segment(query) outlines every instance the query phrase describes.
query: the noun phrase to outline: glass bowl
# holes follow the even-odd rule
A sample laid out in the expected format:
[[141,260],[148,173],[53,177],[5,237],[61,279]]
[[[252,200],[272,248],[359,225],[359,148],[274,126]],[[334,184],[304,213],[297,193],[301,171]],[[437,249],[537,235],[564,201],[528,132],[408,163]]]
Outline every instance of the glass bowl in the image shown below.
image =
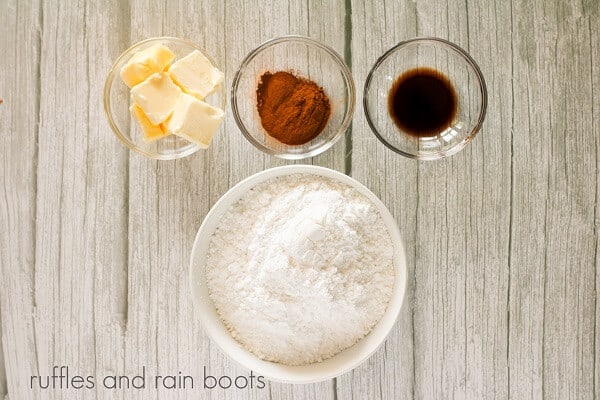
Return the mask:
[[[369,126],[381,142],[394,151],[404,156],[417,159],[430,160],[448,157],[458,152],[470,142],[481,128],[487,108],[487,90],[483,76],[478,66],[468,53],[454,44],[443,39],[427,37],[411,39],[398,44],[383,54],[373,66],[367,77],[364,88],[363,105]],[[406,72],[421,68],[432,69],[448,78],[455,90],[457,103],[456,113],[449,126],[437,134],[429,136],[415,136],[401,129],[394,123],[388,110],[388,99],[392,88],[397,78]]]
[[[174,62],[197,49],[206,56],[216,68],[222,70],[216,63],[205,51],[194,44],[181,39],[170,37],[157,37],[138,42],[123,52],[114,63],[107,77],[104,88],[104,106],[106,115],[110,125],[116,136],[130,149],[150,158],[165,160],[178,159],[192,154],[200,149],[199,145],[174,135],[170,135],[152,142],[145,142],[142,137],[142,131],[137,122],[131,116],[129,109],[131,104],[130,97],[130,88],[124,83],[119,74],[121,69],[129,60],[137,52],[157,44],[161,44],[169,48],[175,55]],[[204,100],[211,105],[225,109],[226,95],[224,84],[220,84],[216,91]]]
[[[332,146],[343,134],[350,124],[354,109],[356,93],[353,80],[350,71],[342,59],[333,49],[310,38],[299,36],[284,36],[267,41],[248,54],[242,62],[234,77],[231,92],[233,114],[239,128],[248,141],[263,152],[285,159],[302,159],[320,154]],[[257,109],[257,88],[261,75],[266,72],[276,72],[285,71],[291,72],[297,76],[311,80],[322,87],[331,104],[331,114],[323,131],[314,139],[302,145],[286,145],[268,135],[262,126]]]

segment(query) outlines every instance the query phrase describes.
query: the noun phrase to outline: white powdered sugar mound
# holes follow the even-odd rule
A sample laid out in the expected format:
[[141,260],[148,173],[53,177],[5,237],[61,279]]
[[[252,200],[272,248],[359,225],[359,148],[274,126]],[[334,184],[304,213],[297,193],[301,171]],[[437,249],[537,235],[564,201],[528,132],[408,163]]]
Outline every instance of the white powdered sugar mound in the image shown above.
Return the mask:
[[338,353],[368,334],[385,312],[394,285],[393,244],[379,212],[370,200],[355,189],[327,178],[301,174],[296,174],[273,179],[256,186],[235,203],[222,218],[209,246],[206,265],[207,284],[211,298],[221,318],[235,339],[259,358],[289,365],[302,365],[321,361]]

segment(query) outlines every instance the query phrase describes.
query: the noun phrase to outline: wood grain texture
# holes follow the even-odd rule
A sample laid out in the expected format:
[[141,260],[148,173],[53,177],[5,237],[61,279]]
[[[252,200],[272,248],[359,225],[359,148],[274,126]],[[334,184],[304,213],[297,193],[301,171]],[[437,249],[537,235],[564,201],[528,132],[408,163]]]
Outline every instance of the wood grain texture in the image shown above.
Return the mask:
[[[127,178],[124,171],[128,154],[123,147],[107,134],[102,106],[102,80],[96,78],[104,75],[124,44],[121,36],[100,38],[95,32],[107,30],[117,32],[123,21],[104,4],[85,4],[82,8],[49,2],[42,4],[43,13],[39,151],[37,196],[38,202],[35,277],[35,323],[38,352],[39,375],[52,375],[52,365],[65,365],[83,375],[99,375],[105,368],[116,369],[123,363],[122,324],[123,307],[119,295],[124,292],[123,281],[127,247],[126,209],[124,205]],[[71,390],[50,390],[37,394],[37,398],[76,399],[89,398],[91,392]]]
[[[87,67],[89,79],[88,118],[88,134],[90,141],[87,147],[88,169],[86,202],[89,210],[85,224],[85,239],[90,245],[85,261],[94,271],[93,281],[89,289],[92,293],[94,333],[93,338],[93,373],[96,377],[106,374],[125,374],[125,335],[127,331],[128,307],[128,264],[129,252],[127,240],[129,231],[128,222],[128,177],[127,173],[129,152],[111,135],[107,125],[102,104],[103,100],[102,94],[104,83],[102,79],[92,78],[105,76],[112,63],[128,43],[129,9],[123,5],[115,6],[108,2],[86,2],[85,24],[87,43]],[[115,398],[109,392],[97,390],[94,397],[86,393],[81,394],[81,398]],[[112,36],[94,40],[94,32],[115,32]],[[71,398],[68,392],[63,398]]]
[[[551,2],[541,0],[349,1],[322,2],[138,0],[129,2],[5,0],[0,3],[0,104],[1,159],[0,236],[0,398],[11,399],[434,399],[592,399],[600,397],[599,208],[600,155],[599,94],[600,4],[594,0]],[[388,340],[366,363],[336,379],[312,385],[269,384],[264,390],[205,390],[201,388],[204,366],[211,375],[247,376],[250,372],[232,362],[207,338],[194,314],[188,289],[188,260],[195,234],[209,208],[235,183],[260,170],[289,163],[263,154],[243,138],[228,107],[225,122],[210,149],[178,161],[158,162],[127,151],[111,133],[102,106],[103,81],[114,59],[130,44],[148,37],[165,35],[186,38],[205,48],[225,70],[228,90],[241,59],[264,40],[287,34],[307,35],[335,48],[351,66],[359,95],[351,134],[325,153],[306,162],[346,171],[373,190],[396,217],[407,251],[409,281],[405,306]],[[369,130],[362,109],[362,87],[369,69],[382,53],[397,42],[419,35],[444,37],[463,47],[476,59],[488,83],[489,109],[482,131],[466,149],[446,161],[425,162],[410,161],[386,149]],[[181,373],[197,377],[195,390],[30,390],[29,376],[50,373],[53,365],[68,365],[81,374],[138,374],[144,365],[148,376]]]
[[41,27],[39,2],[35,1],[2,1],[0,5],[0,77],[0,98],[4,100],[0,106],[0,131],[2,135],[0,158],[2,187],[0,199],[0,273],[0,313],[2,329],[3,368],[0,380],[0,399],[10,394],[11,398],[28,398],[26,374],[37,372],[38,367],[37,352],[40,348],[36,336],[34,316],[36,306],[33,294],[35,289],[36,237],[37,140],[38,136],[40,84],[40,43]]
[[[352,173],[386,199],[385,192],[391,191],[394,212],[402,228],[417,220],[414,282],[407,295],[413,302],[412,321],[406,312],[399,321],[399,332],[414,323],[414,371],[408,363],[403,364],[407,376],[414,376],[412,392],[410,380],[386,397],[381,375],[376,373],[344,394],[364,393],[381,398],[506,398],[509,394],[514,398],[590,398],[595,368],[592,361],[594,334],[594,278],[593,219],[595,186],[580,179],[574,184],[569,176],[593,176],[596,134],[592,132],[591,108],[590,85],[579,77],[591,76],[591,51],[586,36],[598,33],[582,29],[598,11],[592,3],[584,10],[575,5],[563,6],[540,2],[539,9],[531,9],[530,3],[512,4],[469,1],[444,4],[418,2],[413,12],[410,4],[400,12],[391,4],[353,3],[354,27],[352,59],[356,79],[363,80],[370,65],[361,64],[361,55],[373,62],[383,51],[404,38],[413,36],[411,24],[414,20],[418,35],[445,37],[467,49],[479,63],[487,79],[490,95],[490,109],[480,136],[462,153],[445,162],[419,163],[417,173],[391,153],[380,155],[381,144],[362,136],[371,134],[359,115],[354,121]],[[566,136],[558,121],[534,127],[523,124],[529,117],[549,120],[552,108],[579,111],[579,116],[551,116],[578,133],[577,143],[586,149],[577,156],[574,146],[559,153],[563,160],[548,162],[548,154],[531,154],[528,145],[547,151],[550,142]],[[546,54],[536,53],[550,30],[561,30],[560,41],[551,42],[555,50]],[[539,92],[535,105],[527,94],[530,81],[518,75],[519,70],[529,70]],[[564,64],[561,74],[540,70],[530,62]],[[557,288],[550,297],[545,292],[550,273],[570,278],[572,282],[551,278]],[[555,195],[560,201],[548,215],[540,204]],[[383,370],[385,350],[371,360],[371,368]],[[553,258],[554,272],[535,266],[547,256]],[[535,23],[543,10],[554,15],[543,19],[544,30],[537,32]],[[513,56],[514,46],[527,39],[531,45]],[[562,98],[547,86],[560,81]],[[565,80],[574,57],[577,68],[570,80]],[[546,223],[562,227],[546,237]],[[403,230],[408,247],[414,242],[409,229]],[[388,180],[382,181],[382,176],[393,177],[396,184],[392,190]],[[557,172],[571,169],[570,173],[551,179]],[[548,190],[548,181],[564,186]],[[408,23],[402,12],[416,15]],[[564,96],[576,92],[580,94],[577,100]],[[580,266],[568,273],[565,265]],[[559,337],[571,342],[565,349]],[[578,31],[570,27],[577,22],[582,26]],[[407,353],[399,346],[394,349],[401,355]],[[550,103],[549,107],[539,107],[539,101]],[[388,35],[377,35],[377,29],[385,30]],[[557,43],[565,47],[561,53],[556,49]],[[385,38],[389,43],[380,44],[377,38]],[[542,355],[552,349],[552,358]],[[416,186],[417,196],[409,194]],[[387,22],[389,13],[396,18]]]
[[546,227],[543,359],[544,363],[544,393],[547,398],[562,399],[567,398],[594,399],[594,341],[595,271],[589,267],[595,263],[594,219],[595,213],[596,186],[581,177],[594,177],[597,157],[592,121],[587,116],[592,115],[591,56],[590,17],[585,15],[581,3],[560,3],[555,9],[542,10],[546,20],[557,21],[556,26],[544,27],[544,39],[539,43],[541,54],[548,54],[544,59],[553,61],[548,63],[540,62],[549,72],[550,81],[544,86],[549,90],[545,97],[551,99],[547,113],[549,118],[543,120],[545,131],[553,134],[545,141],[548,148],[548,194],[546,206]]
[[596,186],[583,177],[593,176],[598,154],[594,148],[597,138],[592,125],[591,70],[590,35],[598,36],[598,31],[590,30],[590,15],[597,12],[597,6],[586,11],[574,3],[561,3],[551,7],[541,2],[513,2],[513,122],[513,189],[512,194],[510,316],[509,334],[510,395],[514,398],[593,398],[594,365],[594,304],[596,295],[594,286],[595,236],[594,210]]
[[[355,76],[361,82],[377,58],[388,48],[405,39],[416,36],[435,36],[449,39],[469,51],[479,61],[491,89],[489,114],[480,136],[461,153],[449,159],[436,162],[418,162],[404,159],[384,148],[374,137],[361,115],[354,119],[352,173],[378,193],[396,216],[408,249],[409,272],[413,278],[407,293],[407,304],[396,327],[397,342],[378,353],[371,362],[380,364],[378,369],[384,371],[394,364],[396,385],[389,384],[389,374],[374,374],[373,379],[352,386],[351,393],[361,393],[365,384],[376,398],[505,398],[508,386],[506,371],[506,321],[510,175],[510,136],[492,136],[486,133],[510,128],[510,84],[496,68],[495,60],[510,57],[509,48],[497,39],[506,32],[505,25],[495,22],[495,17],[507,13],[481,4],[449,1],[445,4],[423,2],[395,7],[392,2],[374,7],[367,3],[354,2],[355,28],[352,53]],[[378,28],[388,34],[378,35]]]
[[351,56],[352,69],[358,92],[357,109],[353,122],[352,135],[351,175],[378,195],[396,218],[403,237],[407,257],[408,277],[406,299],[399,320],[384,346],[364,364],[338,379],[338,399],[391,399],[412,398],[414,392],[413,313],[412,307],[414,292],[416,221],[417,193],[409,188],[417,188],[417,172],[416,163],[398,156],[384,148],[370,131],[362,109],[362,87],[371,66],[384,51],[403,38],[415,37],[417,30],[415,3],[351,1],[352,25]]

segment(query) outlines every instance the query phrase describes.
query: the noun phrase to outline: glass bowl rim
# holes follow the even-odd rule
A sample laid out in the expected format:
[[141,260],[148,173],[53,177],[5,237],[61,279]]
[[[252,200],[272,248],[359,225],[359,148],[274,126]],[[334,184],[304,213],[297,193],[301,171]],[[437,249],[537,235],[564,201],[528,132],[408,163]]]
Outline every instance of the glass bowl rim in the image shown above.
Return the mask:
[[[365,81],[363,92],[363,108],[369,127],[379,140],[389,149],[399,154],[409,158],[421,160],[434,160],[448,157],[457,153],[465,147],[475,136],[481,128],[487,112],[488,95],[487,88],[482,72],[474,59],[463,49],[457,45],[447,40],[441,38],[426,36],[409,39],[398,43],[386,51],[379,57],[370,70]],[[374,74],[382,63],[397,51],[409,45],[410,44],[428,43],[436,45],[441,45],[448,48],[463,58],[474,70],[482,97],[481,102],[481,109],[476,123],[474,127],[465,138],[447,150],[428,154],[409,153],[398,148],[388,142],[378,130],[373,121],[369,109],[368,94]]]
[[[106,117],[113,132],[117,138],[131,150],[152,159],[163,160],[173,160],[186,157],[200,150],[200,146],[194,143],[190,148],[183,152],[170,155],[163,155],[149,152],[141,148],[125,136],[114,120],[112,113],[113,110],[110,97],[110,92],[115,79],[118,75],[117,66],[126,58],[132,56],[131,52],[135,49],[151,42],[174,42],[182,45],[186,45],[201,52],[217,69],[222,70],[213,58],[203,48],[188,40],[170,36],[159,36],[145,39],[132,44],[120,54],[111,66],[106,78],[103,90],[103,104]],[[226,103],[226,91],[223,86],[220,90],[222,94],[221,108],[225,111]]]
[[[356,100],[356,90],[352,74],[342,57],[331,47],[307,36],[297,35],[285,35],[266,40],[247,54],[242,61],[234,76],[230,93],[231,99],[231,105],[235,122],[246,139],[255,147],[265,153],[271,155],[284,159],[293,160],[299,160],[315,156],[324,152],[334,145],[348,129],[351,123],[354,112]],[[309,151],[299,153],[279,152],[257,141],[252,135],[246,127],[241,118],[238,103],[237,92],[240,82],[242,73],[249,64],[264,50],[278,44],[291,42],[297,42],[316,47],[326,52],[340,69],[343,78],[346,83],[347,100],[348,104],[344,117],[340,126],[335,135],[325,142]]]

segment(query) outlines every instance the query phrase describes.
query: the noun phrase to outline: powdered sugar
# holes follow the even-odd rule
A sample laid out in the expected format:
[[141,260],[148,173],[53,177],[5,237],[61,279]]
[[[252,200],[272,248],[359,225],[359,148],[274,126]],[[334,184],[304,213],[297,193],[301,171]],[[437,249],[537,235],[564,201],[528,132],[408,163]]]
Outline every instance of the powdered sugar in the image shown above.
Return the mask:
[[334,355],[353,344],[369,332],[385,312],[394,284],[393,247],[390,236],[376,207],[356,189],[329,179],[312,175],[295,174],[276,178],[258,185],[248,192],[223,216],[210,244],[205,268],[209,293],[221,318],[235,339],[260,358],[290,365],[302,365],[320,361]]

